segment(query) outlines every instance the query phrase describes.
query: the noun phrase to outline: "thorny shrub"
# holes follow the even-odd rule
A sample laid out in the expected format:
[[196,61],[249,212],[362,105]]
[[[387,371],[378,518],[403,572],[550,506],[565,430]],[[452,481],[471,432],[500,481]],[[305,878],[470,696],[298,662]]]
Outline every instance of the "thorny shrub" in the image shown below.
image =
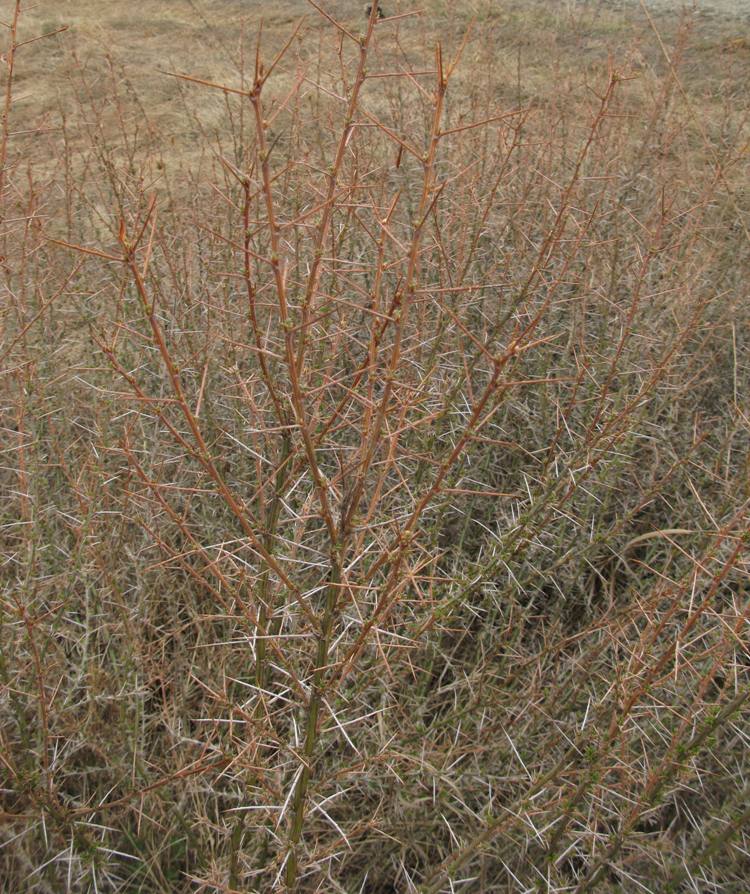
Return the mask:
[[[490,36],[477,24],[450,50],[425,51],[415,16],[370,17],[354,29],[328,12],[294,30],[277,52],[258,47],[232,83],[173,73],[204,156],[177,169],[144,106],[115,68],[106,92],[71,60],[75,102],[52,135],[40,125],[36,139],[55,148],[54,161],[25,162],[14,141],[13,70],[23,52],[18,5],[10,29],[2,151],[5,431],[2,630],[2,881],[7,891],[441,891],[740,890],[748,874],[748,417],[746,208],[736,184],[743,138],[736,106],[702,119],[679,74],[691,39],[686,25],[668,47],[654,28],[652,65],[604,62],[534,99],[507,85]],[[223,102],[223,123],[213,130],[201,121],[201,102]]]

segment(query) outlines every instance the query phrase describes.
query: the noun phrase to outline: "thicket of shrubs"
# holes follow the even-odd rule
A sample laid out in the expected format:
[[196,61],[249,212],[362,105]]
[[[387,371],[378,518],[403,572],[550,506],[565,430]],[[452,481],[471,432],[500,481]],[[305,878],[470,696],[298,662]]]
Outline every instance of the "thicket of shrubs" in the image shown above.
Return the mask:
[[[278,54],[259,45],[233,83],[180,82],[203,156],[179,168],[126,80],[102,97],[81,68],[71,78],[76,104],[59,131],[39,131],[33,164],[25,154],[9,76],[2,144],[4,494],[2,523],[0,880],[6,891],[423,891],[743,891],[748,877],[748,379],[746,112],[726,86],[689,84],[690,27],[614,59],[582,71],[561,50],[559,84],[539,98],[506,81],[491,29],[480,22],[449,50],[420,46],[414,16],[342,24],[327,13],[293,32]],[[201,124],[200,105],[218,91],[226,113],[214,131]]]

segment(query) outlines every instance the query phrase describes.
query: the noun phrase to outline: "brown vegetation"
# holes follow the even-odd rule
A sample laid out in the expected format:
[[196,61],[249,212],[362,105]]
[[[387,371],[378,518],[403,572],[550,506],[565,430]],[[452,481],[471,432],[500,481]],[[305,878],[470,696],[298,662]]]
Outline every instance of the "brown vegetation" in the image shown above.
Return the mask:
[[[81,3],[78,33],[29,38],[67,25],[14,3],[7,19],[0,166],[4,444],[0,624],[0,885],[9,892],[308,892],[744,891],[748,875],[749,497],[748,249],[746,52],[726,25],[563,4],[554,16],[537,4],[431,4],[420,13],[390,0],[383,19],[342,3],[280,9],[266,32],[227,3],[211,23],[187,2],[171,39],[130,6],[105,55],[91,44],[97,29]],[[174,60],[149,56],[148,43],[174,46]]]

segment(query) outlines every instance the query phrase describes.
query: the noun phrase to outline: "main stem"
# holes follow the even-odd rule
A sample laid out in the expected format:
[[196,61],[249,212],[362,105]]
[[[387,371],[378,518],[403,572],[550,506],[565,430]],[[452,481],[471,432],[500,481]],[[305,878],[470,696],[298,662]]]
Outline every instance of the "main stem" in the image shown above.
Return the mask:
[[285,873],[285,881],[288,888],[292,889],[296,883],[298,867],[297,855],[296,851],[301,837],[305,812],[306,796],[311,774],[312,764],[318,740],[318,720],[323,697],[331,636],[339,595],[339,586],[341,582],[341,556],[337,553],[333,554],[331,568],[318,643],[311,695],[308,710],[304,745],[301,757],[303,762],[297,781],[293,797],[291,826],[288,841],[288,852]]

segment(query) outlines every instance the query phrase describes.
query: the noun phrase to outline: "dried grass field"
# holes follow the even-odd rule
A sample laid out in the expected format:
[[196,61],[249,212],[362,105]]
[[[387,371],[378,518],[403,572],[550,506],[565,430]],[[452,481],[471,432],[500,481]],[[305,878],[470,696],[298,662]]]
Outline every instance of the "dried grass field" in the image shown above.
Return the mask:
[[10,894],[219,894],[494,894],[498,892],[745,892],[750,878],[750,388],[748,36],[745,14],[597,2],[383,0],[382,18],[355,2],[6,2],[1,7],[0,122],[0,891]]

